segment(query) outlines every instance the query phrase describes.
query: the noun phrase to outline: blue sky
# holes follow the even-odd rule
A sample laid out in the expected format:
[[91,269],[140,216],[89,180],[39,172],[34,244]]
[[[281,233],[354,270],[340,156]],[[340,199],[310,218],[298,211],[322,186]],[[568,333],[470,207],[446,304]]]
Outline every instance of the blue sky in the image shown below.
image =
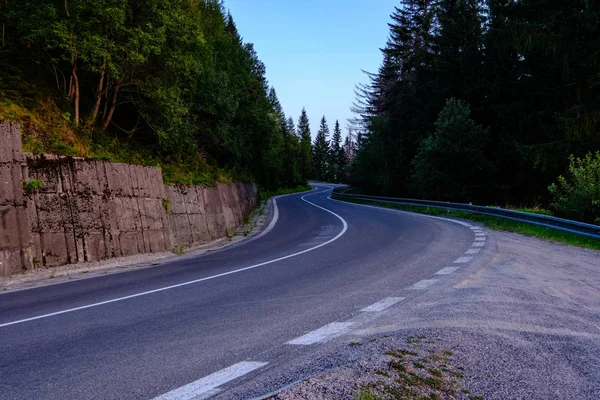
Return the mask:
[[331,129],[338,118],[345,134],[346,120],[352,116],[350,108],[354,98],[354,88],[357,83],[368,81],[360,69],[375,72],[379,66],[382,58],[379,49],[384,46],[388,35],[389,16],[399,0],[225,0],[225,7],[230,10],[244,41],[253,43],[260,59],[265,63],[268,81],[275,88],[287,116],[292,116],[296,124],[302,108],[306,107],[310,119],[313,138],[316,133],[321,116],[325,115]]

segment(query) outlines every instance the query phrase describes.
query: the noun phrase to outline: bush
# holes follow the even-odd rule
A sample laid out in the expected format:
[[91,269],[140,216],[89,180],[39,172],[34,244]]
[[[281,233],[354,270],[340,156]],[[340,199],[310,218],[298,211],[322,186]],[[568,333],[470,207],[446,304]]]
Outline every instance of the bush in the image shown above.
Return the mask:
[[43,182],[40,180],[36,179],[32,179],[28,182],[24,184],[24,190],[29,193],[32,193],[36,191],[43,186]]
[[569,161],[569,169],[567,178],[560,176],[556,179],[559,181],[547,187],[554,197],[554,201],[551,206],[555,211],[558,216],[581,221],[593,223],[600,223],[600,151],[593,154],[589,153],[583,158],[577,158],[571,155]]

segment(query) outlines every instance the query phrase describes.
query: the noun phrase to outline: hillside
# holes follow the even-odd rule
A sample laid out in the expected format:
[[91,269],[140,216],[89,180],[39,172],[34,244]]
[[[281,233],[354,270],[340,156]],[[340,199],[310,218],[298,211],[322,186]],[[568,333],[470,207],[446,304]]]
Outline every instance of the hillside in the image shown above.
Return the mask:
[[268,83],[264,66],[251,45],[242,40],[231,15],[227,14],[221,2],[212,0],[170,0],[93,1],[85,0],[53,1],[32,0],[25,2],[8,2],[0,6],[3,34],[0,49],[0,119],[23,122],[23,143],[26,151],[89,157],[147,165],[161,165],[167,182],[212,184],[216,180],[252,180],[269,189],[297,186],[307,181],[301,170],[300,140],[281,109],[274,90]]

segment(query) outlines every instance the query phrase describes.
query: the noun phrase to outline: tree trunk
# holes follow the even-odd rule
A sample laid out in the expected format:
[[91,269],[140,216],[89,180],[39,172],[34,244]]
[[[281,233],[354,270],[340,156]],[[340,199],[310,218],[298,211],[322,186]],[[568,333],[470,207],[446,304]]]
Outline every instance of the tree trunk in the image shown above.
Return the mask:
[[122,85],[123,81],[119,80],[116,84],[112,94],[111,105],[103,125],[103,131],[106,131],[112,119],[117,103],[117,96],[121,85]]
[[74,61],[72,72],[73,82],[73,97],[74,117],[73,121],[76,127],[79,125],[79,112],[80,94],[78,78],[77,73],[77,65]]
[[[2,46],[4,49],[5,45],[5,30],[6,22],[3,22],[2,25]],[[8,7],[8,0],[5,0],[5,5],[4,5],[7,10]]]
[[108,107],[109,102],[108,99],[110,84],[110,75],[107,74],[106,78],[107,82],[106,86],[105,84],[104,100],[105,98],[104,105],[102,118],[103,122],[106,118]]
[[106,63],[106,59],[104,59],[103,65],[101,73],[96,94],[96,101],[91,113],[89,121],[89,125],[92,126],[95,124],[100,107],[103,94],[103,89],[105,74]]

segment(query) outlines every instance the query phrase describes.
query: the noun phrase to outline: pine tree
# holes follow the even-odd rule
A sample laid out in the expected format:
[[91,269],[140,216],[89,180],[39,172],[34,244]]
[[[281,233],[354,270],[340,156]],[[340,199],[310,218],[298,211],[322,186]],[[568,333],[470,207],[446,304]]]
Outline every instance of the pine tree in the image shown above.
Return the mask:
[[305,110],[303,107],[299,120],[296,134],[300,136],[300,166],[302,179],[305,183],[311,176],[312,172],[312,138],[311,136],[309,119]]
[[413,183],[419,195],[429,199],[442,199],[451,201],[468,200],[476,203],[486,198],[487,192],[493,190],[489,183],[495,167],[485,158],[483,150],[488,139],[488,130],[483,128],[470,118],[470,108],[465,102],[454,99],[449,99],[435,124],[436,130],[434,134],[423,141],[421,148],[414,161]]
[[344,150],[342,146],[341,128],[338,120],[336,120],[330,146],[328,168],[328,181],[336,182],[340,182],[342,174],[345,169],[345,159]]
[[319,129],[316,136],[313,146],[312,156],[313,174],[313,178],[319,181],[324,181],[328,179],[329,144],[328,142],[329,130],[325,116],[323,116],[321,120]]

